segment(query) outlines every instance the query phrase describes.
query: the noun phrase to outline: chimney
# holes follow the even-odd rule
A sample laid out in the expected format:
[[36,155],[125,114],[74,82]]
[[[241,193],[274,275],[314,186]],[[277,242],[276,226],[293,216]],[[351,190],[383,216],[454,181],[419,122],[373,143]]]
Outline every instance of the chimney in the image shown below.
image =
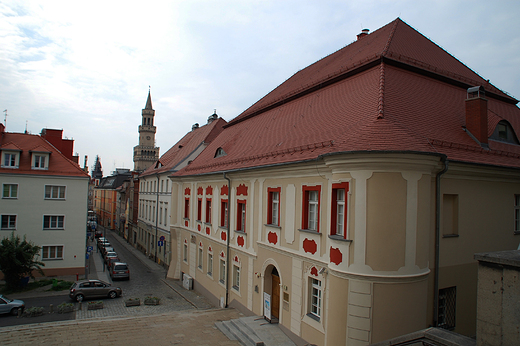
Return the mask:
[[483,86],[476,86],[467,89],[467,98],[465,102],[466,130],[479,141],[481,145],[488,145],[488,137],[487,100],[485,97],[485,91]]
[[192,127],[192,131],[199,128],[199,124],[197,123],[195,123]]
[[368,35],[369,33],[369,29],[362,29],[362,32],[361,33],[357,35],[357,40],[359,40],[364,37]]

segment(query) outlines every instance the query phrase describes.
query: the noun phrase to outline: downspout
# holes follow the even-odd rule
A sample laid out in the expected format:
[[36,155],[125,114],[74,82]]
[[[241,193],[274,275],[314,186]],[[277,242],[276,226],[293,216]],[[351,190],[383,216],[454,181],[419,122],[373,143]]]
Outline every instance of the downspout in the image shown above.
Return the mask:
[[157,236],[158,238],[158,227],[159,201],[159,180],[160,178],[158,173],[156,174],[157,178],[156,195],[156,209],[155,228],[155,242],[154,246],[155,250],[154,262],[157,262],[157,257],[158,241]]
[[230,226],[231,218],[230,220],[231,198],[231,179],[226,176],[226,172],[223,173],[225,179],[228,181],[228,199],[227,218],[227,222],[226,229],[227,227],[226,246],[226,281],[225,285],[226,289],[225,302],[225,308],[228,308],[229,292],[229,279],[230,257],[230,252],[229,254],[230,246]]
[[440,183],[441,176],[448,170],[448,161],[444,155],[441,160],[444,164],[443,170],[436,174],[436,194],[435,217],[435,251],[434,286],[434,307],[433,326],[436,327],[438,326],[438,320],[439,282],[439,274],[440,252],[440,208],[441,204]]

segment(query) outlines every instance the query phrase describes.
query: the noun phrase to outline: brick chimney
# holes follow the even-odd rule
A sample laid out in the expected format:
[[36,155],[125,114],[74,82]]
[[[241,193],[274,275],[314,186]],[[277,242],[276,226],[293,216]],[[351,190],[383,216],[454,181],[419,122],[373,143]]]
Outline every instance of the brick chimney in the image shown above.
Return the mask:
[[487,112],[488,110],[484,87],[480,86],[476,86],[467,89],[467,98],[465,102],[466,128],[470,133],[473,136],[482,144],[488,145],[488,125]]
[[362,29],[362,32],[361,33],[357,35],[357,40],[359,40],[364,37],[368,35],[369,33],[369,29]]

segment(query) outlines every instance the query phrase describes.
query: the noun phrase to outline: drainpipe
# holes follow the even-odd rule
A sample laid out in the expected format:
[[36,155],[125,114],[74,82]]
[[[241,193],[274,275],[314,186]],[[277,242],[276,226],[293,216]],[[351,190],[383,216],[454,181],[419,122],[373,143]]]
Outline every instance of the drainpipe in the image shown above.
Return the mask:
[[448,169],[448,160],[444,155],[441,160],[444,164],[443,170],[436,174],[436,195],[435,218],[435,251],[434,286],[434,307],[433,326],[436,327],[438,326],[438,319],[439,281],[439,274],[440,252],[440,207],[441,203],[440,198],[441,198],[440,189],[440,181],[441,177]]
[[156,174],[157,179],[156,194],[156,209],[155,228],[155,242],[154,246],[155,250],[154,262],[157,262],[157,257],[158,241],[157,236],[158,238],[158,223],[159,203],[159,178],[160,180],[159,174]]
[[231,198],[231,180],[226,176],[226,172],[223,173],[225,179],[228,181],[228,202],[227,219],[227,223],[226,252],[226,283],[225,308],[228,308],[229,290],[229,279],[230,257],[230,226],[231,218],[230,220]]

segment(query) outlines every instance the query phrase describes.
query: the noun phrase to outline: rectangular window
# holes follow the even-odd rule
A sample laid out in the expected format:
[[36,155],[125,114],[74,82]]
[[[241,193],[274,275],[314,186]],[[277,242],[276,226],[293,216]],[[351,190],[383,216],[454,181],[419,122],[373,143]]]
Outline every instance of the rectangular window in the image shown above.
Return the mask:
[[280,210],[280,194],[281,188],[268,188],[268,207],[267,224],[279,226]]
[[45,185],[45,199],[65,199],[66,186],[61,186]]
[[244,232],[246,231],[246,201],[244,200],[238,200],[237,203],[237,221],[236,230]]
[[458,236],[458,224],[459,206],[458,195],[454,194],[443,194],[443,201],[442,217],[443,237],[454,237]]
[[185,242],[183,245],[183,261],[186,262],[187,262],[188,256],[188,246]]
[[226,266],[225,261],[224,259],[220,259],[219,264],[219,280],[221,283],[225,283],[226,279]]
[[203,266],[203,248],[201,247],[199,247],[198,252],[198,268],[202,270]]
[[451,330],[455,328],[456,314],[456,286],[439,289],[438,314],[438,327]]
[[44,260],[48,260],[63,259],[63,246],[42,246],[42,259]]
[[211,199],[206,199],[206,211],[205,209],[206,217],[205,222],[207,223],[211,223]]
[[4,166],[7,167],[16,167],[16,154],[10,153],[5,153],[4,156]]
[[197,205],[197,221],[201,221],[202,219],[202,199],[200,198],[198,198]]
[[240,267],[236,265],[233,265],[233,287],[235,290],[239,290],[240,286]]
[[347,239],[347,203],[348,183],[342,183],[340,184],[333,184],[332,187],[331,219],[331,235],[335,235]]
[[167,212],[167,208],[165,208],[164,215],[164,225],[167,225],[167,214],[168,216]]
[[64,216],[59,216],[45,215],[44,218],[43,225],[43,229],[64,229]]
[[16,215],[1,215],[1,229],[4,230],[15,230],[16,228]]
[[227,199],[223,200],[225,199],[221,200],[221,221],[220,226],[223,227],[227,227],[228,225],[228,201]]
[[320,202],[320,198],[321,186],[303,186],[303,199],[302,222],[302,229],[314,231],[319,233],[319,222]]
[[207,274],[210,276],[212,276],[213,262],[213,257],[212,253],[208,253],[208,261]]
[[18,184],[3,184],[3,187],[2,198],[17,198]]
[[311,278],[310,296],[311,300],[310,305],[310,314],[315,317],[319,319],[321,316],[322,298],[322,294],[321,281],[313,278]]
[[184,209],[184,217],[185,219],[189,219],[189,208],[190,202],[189,198],[185,198]]
[[520,195],[515,195],[515,234],[520,234]]
[[162,222],[163,209],[164,208],[160,207],[159,212],[159,224],[163,223]]
[[45,161],[46,157],[41,155],[35,155],[34,158],[34,168],[41,168],[39,169],[45,168]]

